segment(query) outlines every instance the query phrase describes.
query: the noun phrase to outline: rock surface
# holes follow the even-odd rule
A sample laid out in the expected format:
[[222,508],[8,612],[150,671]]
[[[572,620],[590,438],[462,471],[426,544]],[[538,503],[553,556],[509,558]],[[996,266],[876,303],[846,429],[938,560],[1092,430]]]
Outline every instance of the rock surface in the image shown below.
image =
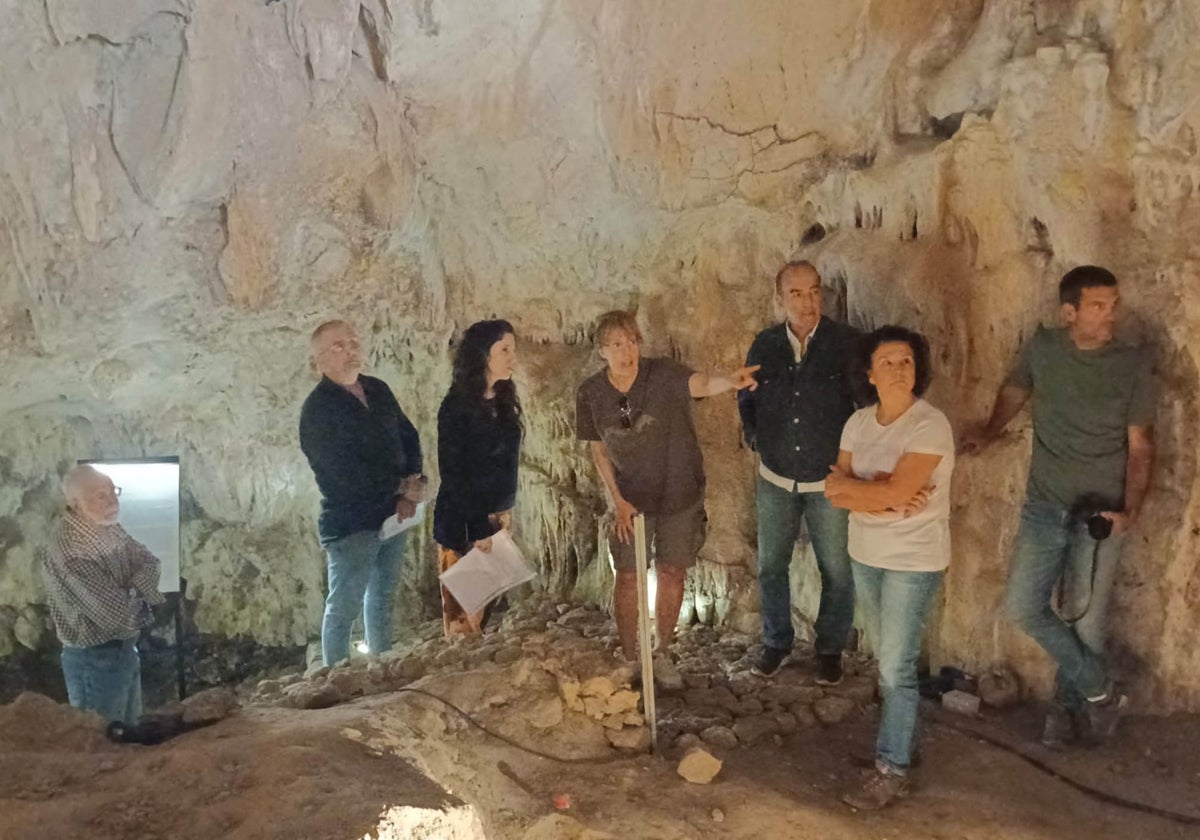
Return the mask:
[[720,772],[723,762],[699,746],[688,749],[678,764],[677,771],[680,776],[689,782],[696,784],[709,784],[716,776]]
[[[182,541],[196,625],[204,633],[302,646],[320,627],[323,563],[315,532],[317,491],[295,441],[296,412],[313,383],[304,357],[307,332],[334,313],[355,320],[371,340],[371,369],[391,383],[422,434],[436,475],[435,411],[449,381],[448,340],[473,319],[502,313],[522,335],[517,379],[528,412],[517,533],[550,591],[600,599],[610,579],[597,516],[605,504],[594,470],[571,436],[574,386],[598,364],[583,338],[594,316],[616,305],[637,306],[650,353],[671,353],[702,369],[738,364],[755,332],[773,319],[771,276],[793,254],[816,261],[828,283],[827,311],[863,326],[902,321],[931,337],[937,374],[929,396],[959,428],[982,417],[1023,336],[1055,314],[1055,281],[1075,263],[1104,262],[1121,276],[1131,329],[1155,342],[1158,461],[1144,517],[1127,545],[1112,612],[1114,659],[1145,710],[1200,709],[1200,491],[1196,469],[1200,405],[1200,157],[1200,22],[1191,3],[1074,0],[1017,4],[977,0],[705,3],[681,18],[670,3],[522,0],[510,4],[236,3],[0,1],[0,421],[0,653],[49,643],[36,564],[58,506],[56,479],[74,458],[179,454],[184,465]],[[1029,443],[1027,421],[983,457],[961,460],[955,477],[954,558],[931,625],[933,660],[979,671],[1005,663],[1036,693],[1051,689],[1050,662],[1001,610]],[[694,411],[708,469],[710,532],[688,592],[684,619],[755,633],[753,455],[741,447],[732,399],[708,399]],[[435,602],[433,546],[417,531],[396,606],[411,625]],[[815,613],[817,575],[803,546],[794,591],[798,613]]]

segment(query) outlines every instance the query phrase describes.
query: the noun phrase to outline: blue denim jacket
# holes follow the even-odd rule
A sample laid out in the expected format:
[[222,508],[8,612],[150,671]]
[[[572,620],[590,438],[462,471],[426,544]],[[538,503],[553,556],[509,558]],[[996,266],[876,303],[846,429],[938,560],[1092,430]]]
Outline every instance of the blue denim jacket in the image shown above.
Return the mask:
[[797,363],[783,323],[767,328],[757,335],[748,353],[746,365],[762,365],[756,376],[758,389],[739,391],[738,402],[746,444],[758,452],[764,465],[779,475],[802,482],[822,481],[836,461],[843,426],[855,409],[849,372],[859,335],[855,328],[822,316],[802,360]]

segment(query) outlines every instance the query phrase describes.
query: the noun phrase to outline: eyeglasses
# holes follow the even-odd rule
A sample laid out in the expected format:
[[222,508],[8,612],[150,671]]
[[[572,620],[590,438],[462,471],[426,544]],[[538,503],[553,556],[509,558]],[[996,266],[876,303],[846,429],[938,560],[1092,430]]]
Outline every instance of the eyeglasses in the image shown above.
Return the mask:
[[[110,493],[106,487],[92,491],[87,495],[91,498],[95,498],[100,499],[108,497]],[[122,488],[118,486],[112,486],[111,491],[111,495],[118,498],[122,492]]]
[[626,429],[632,429],[632,409],[627,395],[621,395],[618,405],[620,417],[621,426]]

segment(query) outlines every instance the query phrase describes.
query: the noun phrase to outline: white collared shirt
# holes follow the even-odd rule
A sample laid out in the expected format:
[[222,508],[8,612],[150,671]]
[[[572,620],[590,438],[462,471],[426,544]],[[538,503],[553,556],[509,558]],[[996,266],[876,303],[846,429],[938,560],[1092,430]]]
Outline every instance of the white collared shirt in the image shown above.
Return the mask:
[[785,322],[785,332],[793,351],[795,362],[799,363],[807,349],[819,325],[819,318],[818,321],[802,342],[793,332],[789,322]]
[[764,480],[789,492],[803,493],[818,492],[824,492],[825,480],[814,482],[801,482],[781,476],[770,470],[760,460],[759,474]]

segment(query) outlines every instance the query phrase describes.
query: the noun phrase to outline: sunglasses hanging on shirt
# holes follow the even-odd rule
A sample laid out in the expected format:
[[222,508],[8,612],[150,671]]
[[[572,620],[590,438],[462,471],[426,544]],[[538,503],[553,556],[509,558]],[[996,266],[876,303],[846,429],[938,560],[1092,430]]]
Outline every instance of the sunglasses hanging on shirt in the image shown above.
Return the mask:
[[618,404],[621,426],[626,429],[632,429],[632,408],[627,394],[621,394]]

